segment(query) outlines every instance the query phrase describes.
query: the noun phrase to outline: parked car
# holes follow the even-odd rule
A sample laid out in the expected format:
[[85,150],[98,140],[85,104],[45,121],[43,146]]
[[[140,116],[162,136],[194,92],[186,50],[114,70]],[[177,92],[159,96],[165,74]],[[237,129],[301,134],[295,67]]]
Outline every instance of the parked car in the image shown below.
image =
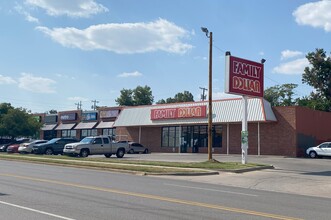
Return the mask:
[[129,148],[128,153],[132,154],[135,153],[142,153],[146,154],[149,153],[149,149],[141,144],[139,143],[133,142],[129,142]]
[[108,136],[93,136],[89,137],[86,137],[79,142],[77,143],[73,143],[65,145],[63,152],[66,155],[85,157],[89,155],[101,155],[101,154],[105,155],[105,157],[109,158],[112,154],[116,154],[117,158],[122,158],[127,151],[129,147],[127,142],[121,143],[112,141],[110,137]]
[[9,145],[7,149],[7,153],[18,153],[18,149],[20,144],[11,144],[13,145]]
[[63,154],[63,150],[65,145],[71,143],[78,142],[78,140],[74,138],[54,138],[49,141],[45,143],[39,144],[34,145],[33,149],[33,153],[38,154],[43,154],[50,155],[55,154],[55,155],[59,154]]
[[18,147],[18,152],[21,153],[32,153],[33,149],[33,148],[36,144],[40,144],[45,143],[48,141],[46,140],[33,140],[35,141],[20,144],[19,149]]
[[0,147],[0,152],[7,152],[7,148],[11,145],[16,144],[20,144],[24,142],[28,141],[30,140],[25,138],[23,139],[14,140],[9,143],[5,144]]
[[310,156],[311,158],[315,158],[323,156],[331,156],[331,142],[324,142],[317,146],[308,148],[306,151],[306,154]]

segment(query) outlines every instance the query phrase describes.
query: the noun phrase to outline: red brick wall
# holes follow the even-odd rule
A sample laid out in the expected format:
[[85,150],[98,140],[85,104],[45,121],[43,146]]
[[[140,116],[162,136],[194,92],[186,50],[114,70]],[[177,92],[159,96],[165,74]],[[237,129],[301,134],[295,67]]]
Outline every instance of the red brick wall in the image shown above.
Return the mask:
[[327,141],[331,141],[331,129],[329,129],[331,122],[331,113],[327,112],[317,111],[307,108],[303,107],[296,107],[297,120],[297,124],[298,146],[298,156],[305,156],[305,151],[308,147],[315,146],[323,142]]

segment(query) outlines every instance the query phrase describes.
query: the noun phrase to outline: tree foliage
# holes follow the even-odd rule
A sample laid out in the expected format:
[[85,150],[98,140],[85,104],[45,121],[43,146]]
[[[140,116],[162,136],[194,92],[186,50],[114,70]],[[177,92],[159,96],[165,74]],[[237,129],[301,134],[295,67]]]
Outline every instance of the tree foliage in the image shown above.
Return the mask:
[[311,65],[311,66],[306,67],[302,76],[302,82],[307,84],[311,86],[316,89],[316,93],[319,97],[323,97],[327,99],[327,100],[331,100],[331,60],[330,56],[326,57],[326,52],[322,49],[316,49],[316,51],[314,52],[310,52],[306,57]]
[[137,86],[136,88],[132,90],[130,89],[122,89],[120,92],[120,97],[119,97],[114,101],[120,106],[131,106],[146,105],[150,105],[153,103],[154,99],[154,98],[152,94],[151,88],[147,86],[141,87],[143,86]]
[[296,84],[285,84],[281,85],[277,85],[272,87],[270,87],[264,91],[264,98],[270,102],[272,106],[290,106],[295,105],[296,102],[293,97],[295,94],[293,90],[299,85]]
[[194,102],[194,98],[192,94],[188,91],[184,91],[183,93],[177,93],[174,97],[174,98],[169,97],[169,98],[165,99],[167,100],[162,99],[157,102],[157,104],[173,103],[184,102]]
[[31,137],[35,135],[40,129],[41,127],[41,123],[37,121],[35,117],[33,115],[29,114],[27,110],[22,108],[15,108],[10,105],[11,104],[6,103],[2,103],[0,106],[1,117],[0,118],[0,136],[7,136],[12,138],[21,137]]

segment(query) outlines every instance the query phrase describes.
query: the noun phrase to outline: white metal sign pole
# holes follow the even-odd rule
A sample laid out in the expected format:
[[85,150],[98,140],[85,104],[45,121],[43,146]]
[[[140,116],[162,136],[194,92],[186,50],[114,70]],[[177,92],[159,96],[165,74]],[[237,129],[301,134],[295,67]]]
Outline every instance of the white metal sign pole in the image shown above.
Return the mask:
[[248,131],[247,114],[247,96],[242,96],[243,110],[242,128],[241,136],[241,140],[242,156],[242,164],[246,164],[247,162],[248,144]]

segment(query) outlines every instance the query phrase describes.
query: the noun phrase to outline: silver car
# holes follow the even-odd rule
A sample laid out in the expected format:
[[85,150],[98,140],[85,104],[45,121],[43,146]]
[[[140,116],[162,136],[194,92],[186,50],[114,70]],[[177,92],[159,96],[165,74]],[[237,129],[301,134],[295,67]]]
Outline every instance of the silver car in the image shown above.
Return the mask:
[[149,149],[141,144],[139,143],[133,142],[129,142],[129,148],[128,153],[132,154],[135,153],[142,153],[146,154],[149,153]]
[[331,142],[324,142],[317,146],[308,148],[306,151],[306,154],[310,156],[311,158],[315,158],[323,156],[330,156],[331,158]]
[[34,141],[26,143],[24,143],[20,144],[19,149],[18,147],[18,152],[21,153],[32,153],[34,145],[38,144],[45,143],[48,141],[46,140],[34,140]]

